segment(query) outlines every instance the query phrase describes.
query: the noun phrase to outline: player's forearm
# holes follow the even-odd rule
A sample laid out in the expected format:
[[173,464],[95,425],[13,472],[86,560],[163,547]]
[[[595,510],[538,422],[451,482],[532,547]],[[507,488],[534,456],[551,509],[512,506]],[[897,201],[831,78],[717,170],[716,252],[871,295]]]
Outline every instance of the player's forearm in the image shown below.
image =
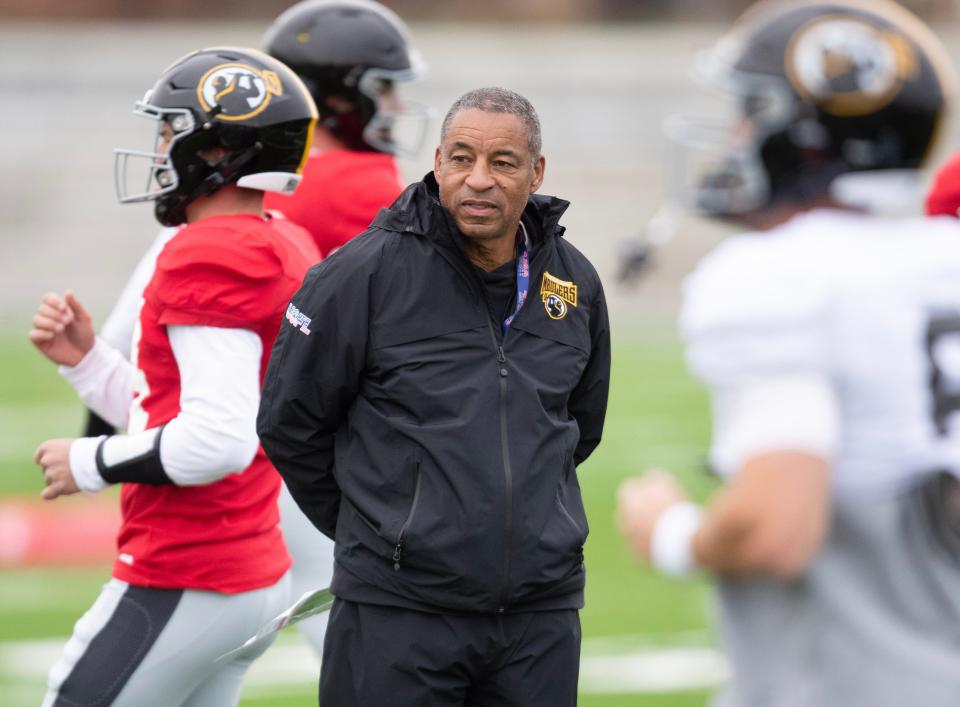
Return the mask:
[[250,465],[258,449],[255,421],[259,397],[259,370],[262,347],[256,334],[245,330],[173,326],[167,331],[181,375],[180,412],[167,423],[138,433],[76,440],[71,449],[71,467],[80,489],[94,492],[109,484],[124,482],[189,486],[213,483],[229,474],[242,472]]
[[64,377],[72,386],[85,405],[109,423],[117,427],[125,427],[128,421],[130,404],[133,397],[135,369],[120,353],[98,338],[94,346],[75,367],[61,366],[59,370]]
[[74,440],[70,453],[71,468],[79,489],[91,492],[98,491],[110,484],[123,483],[192,486],[212,483],[231,473],[241,472],[252,463],[258,444],[255,436],[235,435],[221,427],[212,432],[210,425],[198,425],[193,421],[178,416],[167,425],[137,433]]
[[816,455],[800,452],[775,452],[750,459],[727,488],[718,495],[710,506],[703,522],[693,538],[693,552],[698,565],[720,574],[767,574],[783,578],[795,577],[803,572],[819,548],[827,531],[829,502],[827,461]]
[[806,569],[813,554],[814,544],[793,539],[786,533],[771,532],[761,527],[726,527],[706,526],[693,539],[693,549],[697,565],[716,574],[735,576],[763,574],[783,579],[792,579],[801,575]]
[[697,566],[717,574],[742,575],[768,572],[772,571],[776,553],[775,544],[766,539],[761,520],[738,515],[713,512],[708,512],[705,522],[693,537],[693,553]]

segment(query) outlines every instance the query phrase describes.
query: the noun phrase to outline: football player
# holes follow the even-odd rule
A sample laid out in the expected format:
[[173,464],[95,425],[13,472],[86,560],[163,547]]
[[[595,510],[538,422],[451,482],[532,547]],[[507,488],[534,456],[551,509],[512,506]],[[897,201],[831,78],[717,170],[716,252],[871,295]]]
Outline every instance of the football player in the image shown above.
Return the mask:
[[[380,208],[389,206],[403,189],[393,157],[415,155],[423,145],[430,111],[416,103],[401,100],[398,86],[421,78],[426,66],[411,43],[409,30],[396,14],[373,0],[303,0],[279,16],[267,31],[263,43],[267,52],[297,71],[318,105],[319,118],[301,183],[293,195],[269,192],[264,203],[310,231],[323,257],[366,229]],[[280,495],[281,524],[294,565],[291,575],[294,597],[330,584],[333,565],[333,544],[310,524],[284,488]],[[101,330],[101,337],[127,356],[142,292],[162,246],[177,229],[166,228],[142,258]],[[322,614],[297,624],[317,656],[321,655],[327,615]],[[106,434],[110,427],[90,414],[86,435]]]
[[900,7],[885,1],[836,0],[829,2],[762,2],[743,17],[704,62],[716,84],[734,93],[738,121],[719,144],[709,144],[708,131],[672,124],[674,137],[686,137],[704,171],[677,171],[679,195],[689,207],[748,227],[704,258],[686,281],[680,322],[690,367],[709,387],[713,408],[712,467],[727,482],[705,509],[689,501],[670,475],[661,471],[623,483],[619,493],[619,524],[633,550],[661,571],[678,577],[700,568],[716,576],[721,634],[733,669],[731,682],[714,703],[726,707],[882,707],[955,705],[960,694],[960,511],[957,480],[960,470],[960,261],[955,224],[942,220],[877,216],[862,209],[868,201],[888,208],[904,184],[903,170],[916,172],[930,151],[954,85],[944,48],[927,27]]
[[312,233],[324,257],[366,229],[379,209],[390,205],[403,189],[393,156],[416,156],[424,142],[430,114],[427,108],[401,97],[398,86],[422,78],[426,66],[412,45],[407,27],[394,12],[372,0],[303,0],[279,16],[264,35],[263,49],[295,70],[313,94],[320,116],[309,161],[305,168],[303,184],[292,196],[269,195],[266,206],[279,210]]
[[192,53],[172,64],[137,106],[136,113],[157,123],[157,143],[146,150],[117,150],[117,190],[122,203],[154,201],[156,218],[166,227],[178,227],[161,250],[142,296],[129,360],[95,336],[91,318],[72,292],[45,295],[33,322],[30,340],[55,363],[89,408],[127,434],[44,441],[35,456],[44,473],[46,499],[121,484],[122,521],[113,575],[89,611],[79,620],[60,660],[52,668],[44,705],[236,705],[245,669],[271,642],[264,640],[226,661],[215,659],[241,644],[289,602],[288,556],[278,524],[279,477],[260,448],[254,427],[262,376],[288,300],[319,255],[310,235],[301,227],[263,211],[264,193],[293,191],[299,181],[318,113],[300,78],[280,62],[255,50],[217,47]]

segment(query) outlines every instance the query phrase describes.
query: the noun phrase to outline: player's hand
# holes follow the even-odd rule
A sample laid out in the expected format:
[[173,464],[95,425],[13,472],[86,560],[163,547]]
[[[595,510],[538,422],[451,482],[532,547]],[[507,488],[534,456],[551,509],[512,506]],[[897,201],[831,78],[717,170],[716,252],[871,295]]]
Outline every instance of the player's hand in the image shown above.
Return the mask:
[[618,490],[618,500],[617,519],[620,530],[634,554],[646,561],[650,560],[650,546],[654,528],[662,513],[675,503],[687,500],[687,496],[671,475],[659,469],[649,471],[645,475],[623,481]]
[[44,296],[32,321],[32,328],[27,336],[38,350],[56,364],[75,367],[95,344],[95,332],[91,316],[76,298],[73,292],[68,290],[64,299],[53,293],[49,293]]
[[70,449],[73,439],[53,439],[43,443],[38,447],[34,458],[36,463],[41,466],[46,487],[41,494],[43,499],[52,500],[62,495],[71,495],[79,492],[80,490],[75,481],[70,466],[69,459]]

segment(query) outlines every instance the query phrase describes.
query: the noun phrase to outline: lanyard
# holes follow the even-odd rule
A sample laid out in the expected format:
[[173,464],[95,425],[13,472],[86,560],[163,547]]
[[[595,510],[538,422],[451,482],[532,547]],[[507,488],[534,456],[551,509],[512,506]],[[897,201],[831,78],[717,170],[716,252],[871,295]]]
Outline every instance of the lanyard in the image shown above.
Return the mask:
[[515,317],[523,305],[529,292],[530,272],[530,261],[526,241],[526,232],[521,221],[517,237],[517,292],[516,305],[512,314],[502,322],[502,331],[505,335]]

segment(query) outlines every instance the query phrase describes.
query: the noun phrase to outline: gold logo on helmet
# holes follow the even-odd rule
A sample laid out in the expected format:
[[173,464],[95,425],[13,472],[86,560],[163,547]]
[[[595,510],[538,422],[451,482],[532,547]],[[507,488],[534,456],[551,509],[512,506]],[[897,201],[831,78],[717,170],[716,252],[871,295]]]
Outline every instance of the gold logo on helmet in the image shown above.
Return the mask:
[[785,58],[787,75],[794,90],[806,99],[815,101],[828,113],[839,116],[861,116],[880,110],[897,95],[905,81],[916,77],[919,71],[919,60],[916,49],[906,37],[893,29],[882,28],[858,16],[846,14],[836,14],[818,18],[801,27],[793,36],[788,44]]
[[206,72],[198,83],[197,94],[200,105],[205,111],[210,112],[219,107],[216,118],[227,121],[241,121],[254,117],[267,108],[273,96],[280,96],[283,92],[283,85],[276,72],[268,70],[259,70],[245,64],[235,63],[227,63],[215,67]]
[[572,282],[564,281],[544,272],[541,284],[540,295],[547,313],[552,319],[558,320],[564,318],[568,311],[568,305],[577,307],[577,285]]

